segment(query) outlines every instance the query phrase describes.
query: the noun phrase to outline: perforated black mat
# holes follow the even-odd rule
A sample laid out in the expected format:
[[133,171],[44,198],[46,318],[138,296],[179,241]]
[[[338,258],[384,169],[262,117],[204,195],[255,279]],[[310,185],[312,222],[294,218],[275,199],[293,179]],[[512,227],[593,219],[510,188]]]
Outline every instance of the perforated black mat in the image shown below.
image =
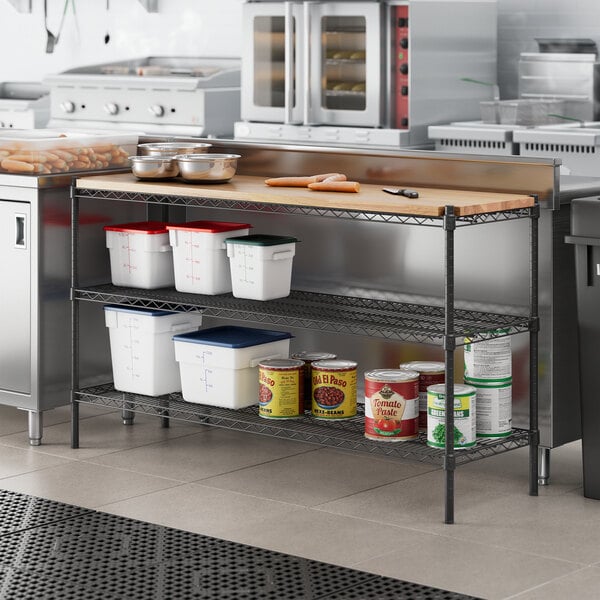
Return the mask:
[[5,600],[171,600],[185,599],[250,600],[387,600],[398,599],[421,600],[464,600],[472,597],[258,548],[24,495],[0,490],[0,599]]

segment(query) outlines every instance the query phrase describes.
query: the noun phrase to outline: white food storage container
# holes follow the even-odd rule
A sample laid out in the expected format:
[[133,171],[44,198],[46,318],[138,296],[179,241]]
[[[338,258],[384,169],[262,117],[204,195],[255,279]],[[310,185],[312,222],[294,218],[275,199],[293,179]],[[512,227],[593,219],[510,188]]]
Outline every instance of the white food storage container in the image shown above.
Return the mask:
[[181,382],[172,339],[174,334],[195,331],[201,326],[202,317],[200,313],[182,313],[106,304],[105,309],[105,323],[109,330],[109,334],[114,386],[119,391],[155,396],[181,391]]
[[260,329],[231,326],[221,326],[181,335],[174,336],[175,356],[180,368],[183,399],[189,402],[229,408],[242,408],[258,403],[258,365],[261,361],[272,358],[285,358],[289,356],[290,333]]
[[173,249],[173,255],[175,286],[178,291],[211,295],[226,293],[232,291],[230,267],[225,244],[225,239],[238,235],[247,235],[252,225],[243,223],[210,221],[203,220],[185,223],[167,225],[170,244]]
[[174,271],[172,253],[166,223],[155,221],[132,223],[103,226],[106,233],[106,245],[109,250],[110,257],[111,277],[113,285],[137,288],[150,289],[174,286]]
[[236,237],[225,240],[227,247],[227,255],[230,261],[233,297],[260,300],[266,300],[285,297],[290,293],[292,265],[297,239],[293,237],[261,234]]

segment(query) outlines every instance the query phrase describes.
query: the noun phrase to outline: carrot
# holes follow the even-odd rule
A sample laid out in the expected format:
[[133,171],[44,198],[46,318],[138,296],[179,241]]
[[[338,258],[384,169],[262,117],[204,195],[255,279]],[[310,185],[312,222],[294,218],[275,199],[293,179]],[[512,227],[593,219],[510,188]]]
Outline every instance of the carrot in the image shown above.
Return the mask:
[[309,189],[316,191],[352,192],[360,192],[360,183],[352,181],[324,181],[309,184]]
[[339,173],[328,173],[324,174],[314,175],[316,182],[331,181],[344,181],[347,179],[346,175]]
[[265,183],[270,186],[293,187],[307,187],[311,183],[317,182],[316,176],[307,176],[305,177],[284,177],[270,178],[265,180]]

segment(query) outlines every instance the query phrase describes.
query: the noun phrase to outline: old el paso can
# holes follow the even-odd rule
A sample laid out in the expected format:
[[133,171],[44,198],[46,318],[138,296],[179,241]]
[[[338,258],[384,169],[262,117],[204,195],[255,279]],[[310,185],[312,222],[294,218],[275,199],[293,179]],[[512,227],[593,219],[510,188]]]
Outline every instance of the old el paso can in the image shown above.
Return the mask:
[[258,366],[259,378],[259,416],[266,418],[292,419],[300,417],[304,413],[303,389],[304,383],[303,372],[304,364],[301,360],[285,359],[271,359],[260,362]]
[[292,354],[291,358],[301,360],[304,362],[304,411],[311,411],[312,405],[312,386],[311,382],[312,368],[312,364],[317,361],[324,360],[332,360],[338,358],[335,354],[320,352],[302,351]]
[[312,412],[314,417],[320,419],[343,419],[355,416],[357,409],[357,363],[349,360],[323,360],[312,363]]
[[365,372],[365,438],[381,441],[396,441],[409,440],[417,438],[419,429],[419,372],[413,371],[396,369],[386,370],[381,369]]

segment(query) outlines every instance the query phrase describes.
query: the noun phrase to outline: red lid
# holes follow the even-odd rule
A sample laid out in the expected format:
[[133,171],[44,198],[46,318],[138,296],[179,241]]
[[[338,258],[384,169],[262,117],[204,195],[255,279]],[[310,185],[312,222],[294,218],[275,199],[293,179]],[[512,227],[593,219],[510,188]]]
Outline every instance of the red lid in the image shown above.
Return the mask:
[[171,224],[167,225],[167,229],[198,232],[219,233],[252,228],[252,225],[246,223],[226,222],[202,220],[178,224]]
[[162,234],[167,233],[167,225],[165,222],[155,221],[145,221],[143,222],[139,222],[123,224],[109,225],[105,225],[103,229],[106,231],[110,231],[134,233],[147,234]]

